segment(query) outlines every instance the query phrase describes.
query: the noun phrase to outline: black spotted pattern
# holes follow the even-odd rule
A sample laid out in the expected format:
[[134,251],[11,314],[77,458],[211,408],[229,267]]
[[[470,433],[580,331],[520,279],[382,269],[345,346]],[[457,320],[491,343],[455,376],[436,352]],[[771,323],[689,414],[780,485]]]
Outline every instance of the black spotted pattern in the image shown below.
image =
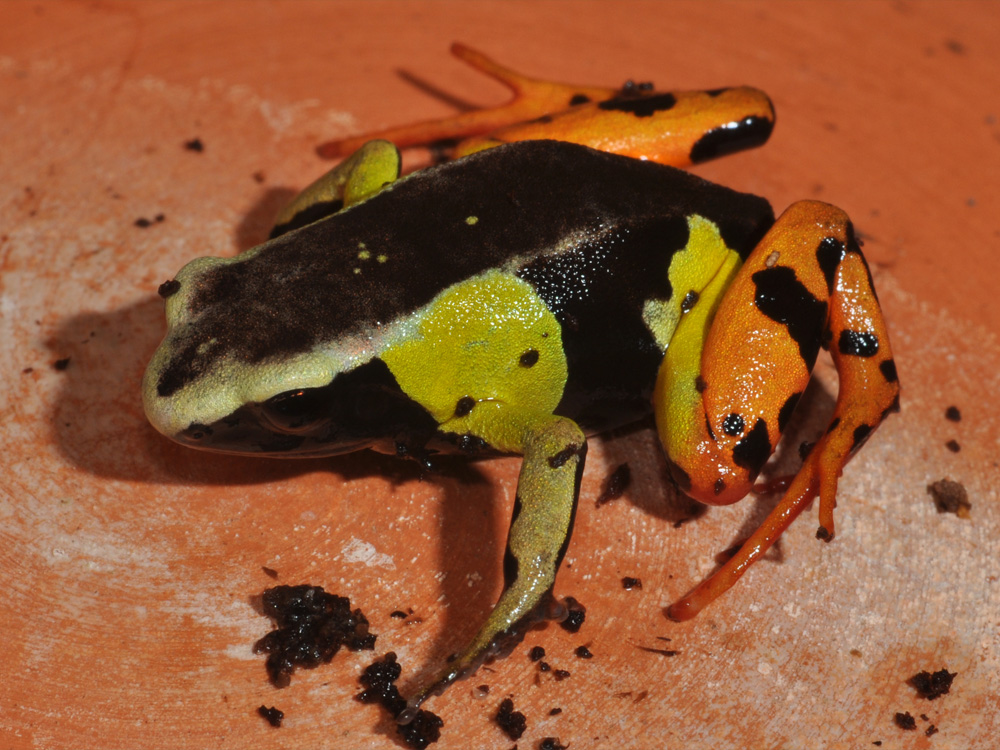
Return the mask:
[[534,349],[528,349],[519,357],[519,365],[526,368],[529,368],[535,365],[538,361],[540,356],[538,351]]
[[872,427],[866,424],[861,424],[853,431],[853,441],[851,451],[852,453],[861,447],[872,431]]
[[672,109],[676,104],[676,99],[672,94],[664,93],[648,96],[621,96],[604,101],[598,104],[599,109],[607,111],[620,111],[633,114],[638,117],[650,117],[658,111],[664,111]]
[[739,151],[759,146],[766,142],[772,132],[774,124],[773,120],[756,116],[748,116],[742,120],[729,123],[709,131],[698,140],[691,149],[690,158],[692,163],[698,163]]
[[826,237],[820,242],[816,252],[817,262],[826,280],[829,294],[833,293],[837,269],[846,252],[844,244],[835,237]]
[[879,349],[879,342],[877,336],[871,333],[848,330],[842,330],[838,340],[838,349],[841,354],[849,356],[871,357],[878,353]]
[[779,433],[783,433],[802,395],[802,392],[796,392],[787,399],[779,411],[778,420],[778,425]]
[[466,396],[459,399],[456,405],[455,412],[454,411],[455,417],[463,417],[471,413],[476,403],[473,398]]
[[742,416],[735,413],[731,413],[723,420],[722,427],[723,432],[729,436],[734,437],[742,434],[745,428],[745,422]]
[[786,326],[791,337],[797,344],[803,361],[807,369],[811,369],[817,357],[827,313],[827,303],[816,298],[798,279],[793,269],[785,266],[775,266],[755,273],[751,277],[756,286],[755,304],[762,313],[773,320]]
[[889,414],[900,412],[900,399],[898,391],[891,404],[884,410],[880,416],[879,421],[880,422],[885,420]]
[[766,421],[759,417],[750,432],[733,447],[733,460],[735,464],[747,470],[751,477],[756,477],[770,455],[771,449]]
[[893,359],[887,359],[879,364],[879,368],[882,374],[888,383],[894,383],[898,381],[898,376],[896,367]]

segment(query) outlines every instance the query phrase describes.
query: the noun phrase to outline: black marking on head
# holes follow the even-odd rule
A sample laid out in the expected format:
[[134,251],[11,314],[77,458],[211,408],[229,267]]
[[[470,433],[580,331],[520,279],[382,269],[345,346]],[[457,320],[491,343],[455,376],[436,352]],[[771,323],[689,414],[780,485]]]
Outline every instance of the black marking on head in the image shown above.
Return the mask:
[[755,304],[764,315],[786,326],[791,337],[797,344],[805,367],[811,370],[818,354],[820,339],[827,313],[827,303],[817,299],[798,279],[793,269],[785,266],[776,266],[753,273],[751,277],[756,286]]
[[819,244],[816,253],[817,261],[827,283],[828,293],[832,295],[837,269],[846,252],[844,244],[835,237],[830,236],[823,239]]
[[548,124],[553,121],[553,117],[551,114],[547,114],[538,117],[530,121],[531,124]]
[[835,417],[831,422],[827,430],[827,434],[832,433],[840,424],[840,417]]
[[696,376],[694,385],[696,392],[701,393],[705,391],[707,387],[707,383],[701,375]]
[[576,444],[570,444],[554,455],[548,458],[548,463],[551,469],[558,469],[565,465],[570,459],[579,454],[580,450],[580,446]]
[[802,391],[792,394],[785,402],[779,411],[778,418],[778,427],[779,433],[783,433],[802,395]]
[[529,368],[535,365],[539,359],[539,352],[534,349],[530,349],[521,354],[519,361],[519,365],[522,367]]
[[682,468],[668,457],[666,460],[668,468],[674,481],[682,491],[687,492],[691,489],[692,483],[689,474]]
[[722,88],[719,88],[707,90],[704,93],[713,98],[717,97],[731,90],[731,87],[726,87]]
[[773,120],[756,116],[749,116],[741,120],[728,123],[706,133],[692,147],[690,157],[692,163],[699,163],[739,151],[759,146],[766,142],[774,128]]
[[717,442],[717,438],[715,433],[712,427],[708,414],[705,414],[705,424],[707,432],[709,436],[713,441]]
[[637,117],[650,117],[658,111],[664,111],[672,109],[676,104],[676,99],[671,93],[663,93],[647,96],[635,96],[625,95],[613,98],[599,103],[598,107],[602,110],[609,111],[621,111],[633,114]]
[[693,289],[687,292],[681,304],[681,312],[686,313],[693,309],[699,298],[699,293]]
[[731,413],[723,419],[722,428],[723,432],[727,435],[733,437],[741,435],[745,428],[745,422],[742,416],[736,413]]
[[852,453],[861,447],[871,433],[873,429],[870,425],[865,424],[861,424],[854,430],[852,446],[850,450]]
[[771,449],[766,421],[762,418],[758,418],[750,432],[733,447],[733,460],[735,464],[747,470],[751,477],[756,477],[770,455]]
[[840,334],[838,342],[838,349],[841,354],[850,356],[871,357],[878,353],[879,347],[879,342],[877,336],[871,333],[848,330],[843,330]]
[[157,293],[161,298],[166,299],[178,292],[181,288],[181,284],[173,278],[161,284],[158,288]]
[[569,106],[576,106],[588,103],[592,101],[587,95],[580,93],[573,95],[569,101]]
[[720,478],[716,480],[713,488],[715,496],[717,496],[723,493],[726,489],[726,485],[724,479]]
[[472,398],[468,396],[464,396],[458,400],[456,406],[454,414],[455,417],[463,417],[471,413],[477,402]]
[[895,364],[893,359],[887,359],[879,364],[879,368],[886,381],[890,383],[894,383],[898,381],[898,376]]

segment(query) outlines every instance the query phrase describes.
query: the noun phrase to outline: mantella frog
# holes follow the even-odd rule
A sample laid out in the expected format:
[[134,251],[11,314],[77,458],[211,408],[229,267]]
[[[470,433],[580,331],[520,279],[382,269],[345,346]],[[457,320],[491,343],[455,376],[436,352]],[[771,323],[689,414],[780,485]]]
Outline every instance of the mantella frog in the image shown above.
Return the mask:
[[[538,614],[558,608],[551,595],[573,523],[589,435],[653,415],[671,472],[679,488],[704,504],[730,504],[746,496],[789,422],[821,347],[829,350],[840,377],[839,395],[830,426],[808,454],[777,507],[728,562],[668,610],[671,618],[687,620],[733,585],[817,495],[820,539],[832,540],[837,481],[846,463],[898,403],[899,384],[886,328],[866,263],[846,213],[815,200],[795,203],[776,219],[767,200],[713,184],[676,168],[765,142],[775,120],[768,96],[749,88],[667,93],[639,83],[615,89],[559,85],[525,78],[458,44],[454,54],[510,86],[515,98],[506,105],[323,145],[321,154],[350,157],[303,192],[278,218],[271,240],[235,257],[194,259],[163,287],[168,331],[148,367],[142,387],[146,413],[160,433],[198,449],[269,456],[330,456],[366,448],[428,462],[436,452],[523,455],[504,561],[505,590],[476,636],[412,702],[403,722],[428,694],[438,692],[516,638]],[[399,146],[429,145],[446,162],[400,178]]]

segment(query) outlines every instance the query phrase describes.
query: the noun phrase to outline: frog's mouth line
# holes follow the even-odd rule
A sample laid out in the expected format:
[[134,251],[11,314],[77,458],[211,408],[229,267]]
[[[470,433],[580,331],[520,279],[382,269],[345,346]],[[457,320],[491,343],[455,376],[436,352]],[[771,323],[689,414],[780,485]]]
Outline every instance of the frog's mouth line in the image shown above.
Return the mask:
[[231,447],[208,440],[198,440],[188,437],[181,433],[170,438],[187,447],[207,452],[242,456],[251,455],[267,458],[315,458],[339,456],[370,448],[374,445],[369,441],[362,441],[332,444],[320,442],[303,436],[287,436],[269,432],[262,440],[243,443],[236,447]]
[[229,417],[209,425],[194,424],[181,432],[170,436],[176,442],[189,447],[210,452],[234,455],[252,455],[280,458],[295,457],[310,458],[342,455],[371,447],[374,440],[367,438],[345,439],[334,435],[320,436],[308,434],[298,434],[284,433],[270,429],[246,414],[240,414],[246,409],[241,409]]

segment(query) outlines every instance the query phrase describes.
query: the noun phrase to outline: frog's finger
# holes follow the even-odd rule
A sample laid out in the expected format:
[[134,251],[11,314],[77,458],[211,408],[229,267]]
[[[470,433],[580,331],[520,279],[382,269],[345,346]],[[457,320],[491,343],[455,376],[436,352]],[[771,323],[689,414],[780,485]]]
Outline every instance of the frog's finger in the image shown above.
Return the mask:
[[393,182],[400,176],[401,159],[398,149],[390,142],[383,140],[371,140],[364,144],[350,157],[323,175],[303,190],[279,214],[270,235],[271,239],[326,217],[363,200],[380,191],[384,186]]
[[471,642],[430,685],[415,695],[399,718],[400,724],[410,721],[423,701],[432,694],[440,694],[448,685],[474,672],[484,660],[507,652],[520,640],[528,626],[544,617],[557,571],[568,544],[577,502],[587,446],[584,434],[574,422],[565,418],[546,415],[528,429],[523,450],[523,461],[504,560],[505,587],[490,616]]
[[[867,268],[846,213],[836,207],[813,201],[801,201],[788,208],[743,264],[720,300],[709,330],[682,318],[661,368],[655,395],[657,422],[675,477],[687,493],[708,504],[727,504],[743,498],[776,445],[806,385],[820,346],[829,346],[841,381],[837,405],[828,431],[815,446],[777,507],[732,559],[699,588],[669,609],[673,619],[687,619],[735,583],[752,562],[760,558],[808,503],[820,495],[820,539],[833,537],[833,512],[838,477],[852,454],[898,404],[899,387],[886,329]],[[705,294],[689,314],[710,299]]]
[[452,54],[475,68],[507,86],[515,94],[510,101],[500,106],[475,109],[450,117],[425,121],[325,143],[316,148],[319,155],[326,158],[337,158],[353,151],[372,138],[389,140],[401,148],[421,145],[435,147],[453,145],[456,140],[476,135],[485,134],[514,123],[530,120],[570,107],[581,102],[607,99],[617,92],[613,88],[582,86],[555,83],[526,77],[500,65],[479,52],[456,42],[451,48]]

